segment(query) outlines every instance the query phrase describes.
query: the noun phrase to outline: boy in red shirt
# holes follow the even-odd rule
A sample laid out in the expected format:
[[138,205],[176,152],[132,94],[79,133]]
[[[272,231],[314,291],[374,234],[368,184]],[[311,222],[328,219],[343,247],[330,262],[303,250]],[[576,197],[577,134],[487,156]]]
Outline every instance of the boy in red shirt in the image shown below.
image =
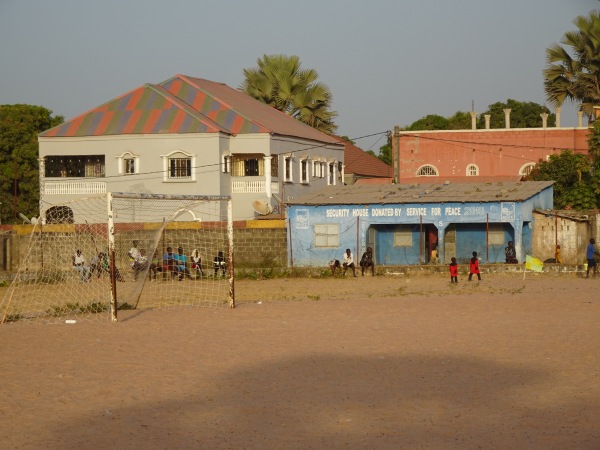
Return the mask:
[[458,283],[458,278],[457,280],[458,272],[458,266],[457,261],[455,257],[451,257],[451,265],[450,263],[449,268],[451,279],[451,283]]
[[477,274],[478,280],[481,281],[480,271],[479,270],[479,261],[477,257],[477,252],[474,251],[472,254],[473,256],[470,260],[470,271],[469,275],[468,280],[471,281],[473,274]]

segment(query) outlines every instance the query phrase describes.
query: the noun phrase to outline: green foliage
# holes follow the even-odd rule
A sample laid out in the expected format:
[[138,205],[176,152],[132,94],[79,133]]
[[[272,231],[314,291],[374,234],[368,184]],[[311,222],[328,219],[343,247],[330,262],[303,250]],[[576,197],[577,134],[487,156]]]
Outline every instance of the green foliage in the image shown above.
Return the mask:
[[448,120],[448,130],[452,130],[471,129],[471,113],[458,111],[452,116]]
[[581,110],[591,118],[593,114],[593,106],[600,104],[600,11],[591,11],[588,17],[579,16],[572,21],[579,29],[564,33],[561,43],[565,45],[554,44],[546,50],[547,65],[543,73],[544,77],[544,87],[547,99],[553,106],[560,106],[566,101],[573,103],[581,103]]
[[392,151],[391,134],[386,144],[380,147],[379,152],[378,158],[385,163],[391,166],[392,164]]
[[424,117],[418,120],[406,128],[404,130],[410,131],[433,130],[449,130],[449,120],[446,118],[439,115],[432,114]]
[[318,72],[313,69],[302,69],[300,60],[298,56],[274,55],[263,55],[262,59],[257,60],[257,67],[243,70],[245,79],[241,86],[242,90],[252,97],[274,108],[279,110],[310,126],[328,134],[333,134],[337,128],[333,121],[337,113],[331,110],[332,94],[326,85],[318,81]]
[[485,115],[490,113],[490,128],[495,129],[506,127],[504,109],[510,109],[510,128],[534,128],[542,126],[542,119],[540,114],[544,113],[548,113],[548,121],[547,125],[550,127],[555,125],[555,114],[551,114],[548,108],[533,102],[521,102],[509,99],[505,102],[497,102],[489,106],[488,110],[479,116],[478,123],[478,128],[485,128]]
[[40,106],[18,104],[16,105],[0,105],[0,203],[0,218],[3,223],[20,222],[14,218],[16,212],[21,212],[29,217],[39,215],[39,172],[37,135],[41,132],[60,124],[64,121],[63,116],[52,116],[52,111]]

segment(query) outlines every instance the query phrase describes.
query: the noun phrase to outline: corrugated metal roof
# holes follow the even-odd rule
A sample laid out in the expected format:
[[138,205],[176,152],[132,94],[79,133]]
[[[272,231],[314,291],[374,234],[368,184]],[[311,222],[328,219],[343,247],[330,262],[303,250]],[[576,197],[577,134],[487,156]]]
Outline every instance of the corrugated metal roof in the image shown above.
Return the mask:
[[424,185],[401,185],[397,184],[371,185],[331,186],[320,191],[286,202],[291,205],[351,205],[421,203],[449,203],[453,202],[474,203],[512,201],[517,202],[527,200],[545,189],[553,185],[554,181],[529,181],[525,182],[507,182],[428,184]]
[[323,143],[340,143],[339,139],[318,131],[271,107],[254,99],[242,92],[224,84],[182,75],[177,75],[157,85],[147,84],[135,89],[45,132],[41,133],[39,137],[65,137],[134,134],[185,133],[213,133],[222,132],[230,134],[271,133],[286,136],[302,138]]

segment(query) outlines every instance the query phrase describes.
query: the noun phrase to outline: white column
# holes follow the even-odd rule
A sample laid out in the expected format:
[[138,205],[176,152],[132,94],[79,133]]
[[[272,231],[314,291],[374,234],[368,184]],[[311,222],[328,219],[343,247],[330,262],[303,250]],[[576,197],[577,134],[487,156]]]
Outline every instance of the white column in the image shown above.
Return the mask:
[[272,156],[264,156],[264,161],[265,183],[265,193],[268,199],[270,200],[272,196],[271,183],[272,178],[271,177],[271,164]]
[[548,113],[541,113],[540,115],[542,119],[542,128],[547,128],[547,125]]
[[474,131],[476,129],[476,125],[477,113],[473,111],[470,112],[471,118],[471,127]]
[[511,109],[507,108],[508,109],[503,109],[505,116],[505,127],[506,129],[510,129],[510,115]]
[[577,112],[578,118],[578,127],[581,128],[583,127],[583,111],[579,111]]
[[485,116],[484,114],[485,122],[485,127],[486,129],[490,129],[490,123],[491,115],[487,114]]

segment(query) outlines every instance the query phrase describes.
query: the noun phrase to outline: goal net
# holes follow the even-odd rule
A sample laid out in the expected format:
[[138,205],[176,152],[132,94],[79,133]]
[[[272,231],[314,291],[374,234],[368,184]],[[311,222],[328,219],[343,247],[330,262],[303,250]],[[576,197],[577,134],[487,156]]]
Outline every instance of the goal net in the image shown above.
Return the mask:
[[0,323],[30,320],[53,323],[67,320],[88,321],[115,321],[121,311],[135,309],[212,307],[219,308],[234,307],[233,272],[233,230],[230,198],[226,196],[175,196],[144,194],[110,193],[52,206],[44,211],[32,231],[28,247],[22,258],[19,270],[0,304]]

